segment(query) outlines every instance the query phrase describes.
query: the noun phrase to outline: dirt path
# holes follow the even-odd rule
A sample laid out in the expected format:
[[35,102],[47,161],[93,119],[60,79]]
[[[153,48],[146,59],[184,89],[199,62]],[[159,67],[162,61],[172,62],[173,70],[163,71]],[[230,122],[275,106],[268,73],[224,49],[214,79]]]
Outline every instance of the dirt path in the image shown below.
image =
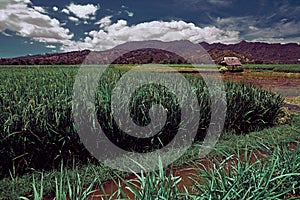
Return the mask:
[[250,83],[258,87],[262,87],[271,91],[280,93],[282,96],[287,97],[295,97],[300,96],[300,73],[290,73],[268,72],[256,72],[246,71],[242,73],[227,73],[223,75],[222,76],[224,80],[235,81],[241,82]]

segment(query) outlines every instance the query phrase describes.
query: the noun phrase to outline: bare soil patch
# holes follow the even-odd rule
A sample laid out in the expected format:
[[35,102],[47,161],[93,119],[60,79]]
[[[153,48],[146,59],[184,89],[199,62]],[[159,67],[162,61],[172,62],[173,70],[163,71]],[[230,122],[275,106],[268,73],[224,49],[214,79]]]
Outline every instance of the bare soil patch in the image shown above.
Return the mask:
[[262,87],[271,91],[280,93],[282,96],[287,97],[295,97],[300,96],[300,74],[298,73],[291,73],[269,72],[254,72],[247,70],[242,73],[227,73],[222,75],[225,81],[226,80],[238,82],[241,82],[253,84],[253,85],[258,87]]

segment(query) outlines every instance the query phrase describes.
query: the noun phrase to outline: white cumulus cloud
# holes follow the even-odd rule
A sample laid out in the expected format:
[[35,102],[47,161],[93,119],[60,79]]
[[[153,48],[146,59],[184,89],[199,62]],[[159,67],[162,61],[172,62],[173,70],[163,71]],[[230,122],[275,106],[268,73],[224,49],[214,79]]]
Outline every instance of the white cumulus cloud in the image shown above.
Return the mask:
[[53,9],[52,7],[53,11],[57,12],[59,10],[58,7],[54,6],[53,5]]
[[14,31],[18,35],[25,37],[27,37],[40,42],[63,43],[68,40],[70,40],[73,36],[68,29],[63,27],[57,19],[50,17],[44,13],[42,13],[42,9],[37,7],[33,8],[29,8],[28,5],[32,3],[28,0],[17,0],[13,1],[7,0],[2,0],[0,7],[0,32],[4,32],[6,30]]
[[106,27],[110,25],[112,22],[111,20],[112,16],[107,16],[103,18],[94,24],[99,24],[100,26],[100,28]]
[[72,21],[77,22],[79,21],[79,19],[75,17],[69,16],[68,19]]
[[125,11],[129,17],[133,17],[134,15],[134,13],[126,10]]
[[68,11],[72,12],[76,17],[84,19],[89,19],[90,16],[95,16],[95,15],[97,11],[101,7],[91,4],[89,4],[83,5],[71,3],[69,6],[67,6]]
[[208,2],[214,5],[221,6],[226,6],[224,7],[231,5],[232,3],[232,1],[228,0],[208,0]]
[[99,30],[90,31],[88,36],[82,41],[72,41],[68,44],[62,46],[62,50],[66,51],[82,49],[101,50],[105,50],[126,42],[131,41],[159,40],[162,41],[187,40],[196,43],[204,41],[211,42],[233,43],[239,41],[239,32],[233,31],[227,31],[219,29],[213,26],[201,28],[192,23],[188,23],[183,21],[173,21],[169,22],[157,21],[146,22],[130,26],[129,26],[125,20],[119,20],[115,23],[112,23],[110,17],[106,17],[97,22],[100,26]]
[[54,45],[46,45],[46,48],[55,49],[57,47]]
[[68,9],[64,8],[64,10],[63,8],[61,12],[65,13],[66,14],[70,14],[70,11]]
[[43,7],[37,6],[32,7],[35,8],[33,9],[41,13],[46,13],[45,9]]
[[286,43],[294,41],[294,42],[298,42],[300,38],[296,35],[300,32],[300,22],[295,20],[291,20],[284,18],[278,22],[269,23],[271,22],[265,22],[265,18],[261,18],[250,16],[243,17],[237,17],[221,18],[217,18],[215,21],[216,26],[222,29],[233,30],[239,30],[243,32],[243,35],[241,39],[249,41],[257,41],[273,43],[273,42]]

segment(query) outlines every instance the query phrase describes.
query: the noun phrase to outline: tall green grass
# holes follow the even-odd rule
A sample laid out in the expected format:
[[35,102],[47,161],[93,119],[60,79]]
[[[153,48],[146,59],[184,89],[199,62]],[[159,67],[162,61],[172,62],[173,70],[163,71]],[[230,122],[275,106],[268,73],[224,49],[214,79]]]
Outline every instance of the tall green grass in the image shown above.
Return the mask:
[[[0,180],[0,199],[16,199],[21,196],[34,199],[34,186],[37,192],[36,195],[40,197],[40,188],[43,187],[43,197],[55,197],[56,193],[56,180],[64,179],[62,183],[64,191],[68,192],[68,185],[66,179],[69,177],[71,185],[76,188],[76,180],[78,175],[82,183],[81,187],[87,188],[94,180],[97,176],[97,180],[94,185],[101,190],[101,186],[106,180],[127,176],[100,164],[89,163],[84,165],[75,162],[70,169],[65,165],[64,169],[59,169],[51,171],[46,171],[42,172],[34,170],[22,176],[12,171],[9,177]],[[300,119],[299,115],[293,115],[293,119],[290,125],[283,125],[263,130],[259,132],[253,132],[247,135],[239,135],[227,134],[223,135],[213,150],[205,159],[215,161],[215,164],[220,164],[220,161],[233,159],[239,153],[241,156],[246,148],[250,151],[254,152],[260,150],[264,150],[271,156],[280,155],[280,161],[276,164],[281,170],[286,169],[287,173],[297,170],[297,165],[299,168],[299,146],[297,151],[286,151],[287,144],[294,143],[299,136],[299,124]],[[194,144],[182,157],[172,165],[178,167],[188,163],[193,164],[193,161],[197,161],[198,157],[198,153],[201,148],[201,142]],[[172,181],[182,178],[177,175],[167,173],[166,169],[162,169],[162,173],[156,170],[153,174],[144,173],[145,184],[149,179],[158,181],[158,174],[164,174],[164,180]],[[195,182],[195,190],[189,191],[187,195],[183,195],[188,192],[180,190],[178,195],[183,199],[195,199],[199,198],[199,192],[196,186],[201,183]],[[130,183],[139,184],[138,180],[127,181]],[[114,194],[121,195],[124,193],[121,189]],[[298,176],[294,176],[290,182],[297,181]],[[106,199],[114,199],[110,194]],[[264,169],[269,170],[267,163]],[[199,177],[202,172],[197,168],[199,171]],[[151,181],[152,186],[156,181]],[[257,173],[253,169],[252,173]],[[271,160],[270,156],[267,160]],[[181,179],[179,183],[183,183]],[[289,193],[293,194],[293,190]],[[221,158],[219,160],[214,158]],[[193,196],[194,193],[198,194]],[[251,159],[245,159],[249,161]],[[43,173],[43,182],[42,180]]]
[[[213,159],[209,160],[212,164],[208,166],[194,168],[199,173],[192,175],[200,177],[200,181],[194,180],[194,188],[186,188],[180,191],[177,185],[182,181],[182,177],[174,175],[171,169],[170,173],[162,167],[162,160],[158,161],[159,169],[158,171],[135,173],[136,179],[125,180],[119,177],[131,194],[123,191],[120,182],[116,184],[120,187],[112,194],[105,194],[102,199],[134,199],[138,200],[145,199],[166,199],[195,199],[199,200],[218,199],[222,200],[229,199],[239,200],[248,199],[282,199],[297,198],[300,193],[300,147],[299,145],[293,150],[289,148],[287,144],[283,144],[285,145],[272,147],[273,149],[267,157],[261,158],[258,153],[249,148],[243,149],[236,149],[236,154],[229,154],[224,152],[223,160]],[[71,199],[86,199],[89,194],[92,196],[93,192],[92,188],[93,182],[83,190],[80,184],[80,177],[76,177],[78,181],[70,184],[68,176],[61,172],[60,177],[56,178],[55,195],[55,199],[66,199],[67,194],[71,195]],[[34,199],[42,199],[43,195],[43,175],[38,187],[34,178],[33,181],[33,195]],[[64,192],[64,188],[68,188],[68,194]],[[21,198],[26,200],[29,198],[23,197]],[[71,194],[76,194],[79,196],[74,196]],[[60,180],[59,184],[56,180]]]
[[[73,172],[78,171],[74,169],[69,172],[66,168],[65,170],[62,164],[61,166],[61,170],[59,176],[56,176],[53,184],[55,189],[52,194],[53,195],[44,193],[44,187],[45,189],[44,181],[44,177],[43,173],[41,173],[40,178],[40,180],[36,179],[33,175],[32,185],[32,189],[33,193],[31,197],[28,197],[22,196],[18,198],[25,200],[28,200],[33,198],[35,200],[41,200],[47,196],[51,196],[51,197],[55,196],[55,199],[62,200],[72,199],[73,200],[81,200],[88,199],[89,196],[93,194],[96,190],[94,189],[93,188],[97,180],[97,176],[95,176],[92,182],[86,185],[84,184],[86,183],[81,180],[85,178],[76,173]],[[49,191],[49,187],[47,190]]]
[[[14,68],[1,68],[0,103],[0,177],[7,177],[10,171],[14,166],[16,174],[21,174],[33,168],[46,170],[59,166],[62,159],[66,164],[75,157],[85,163],[91,156],[79,140],[76,127],[72,118],[72,91],[78,67],[63,67],[59,68],[53,67],[16,67]],[[224,131],[233,131],[238,134],[245,134],[251,131],[263,129],[274,125],[274,121],[283,103],[283,99],[278,95],[250,85],[244,85],[226,82],[225,86],[227,94],[227,113]],[[178,105],[174,94],[168,92],[154,84],[137,91],[131,102],[132,108],[130,112],[133,119],[139,124],[145,124],[149,121],[148,110],[153,101],[169,107],[168,117],[177,125],[179,114]],[[100,81],[97,93],[96,106],[98,117],[103,126],[113,134],[116,134],[118,130],[113,121],[109,119],[111,115],[110,96],[115,84],[126,71],[116,69],[112,69],[107,71]],[[211,102],[208,89],[202,79],[198,77],[186,76],[191,85],[193,91],[197,96],[201,111],[197,139],[202,139],[210,122],[211,113],[210,108]],[[121,141],[123,136],[116,136]],[[120,145],[129,146],[121,142]],[[172,133],[167,136],[172,138]]]
[[[139,174],[134,172],[136,179],[128,180],[121,179],[126,186],[130,193],[132,193],[135,198],[133,199],[166,199],[164,200],[171,199],[180,199],[183,195],[179,191],[177,184],[183,180],[180,176],[174,176],[172,170],[168,173],[167,169],[163,168],[162,160],[160,158],[158,161],[158,171],[153,171],[150,173],[145,173],[146,169],[142,170]],[[120,187],[118,189],[120,194],[123,194],[126,199],[126,195]],[[143,166],[140,167],[143,169]]]
[[74,77],[77,72],[76,68],[69,69],[49,68],[1,68],[1,75],[2,82],[0,88],[0,109],[1,113],[0,120],[0,160],[2,161],[0,167],[0,176],[13,166],[18,174],[28,167],[48,169],[55,165],[60,163],[62,159],[69,158],[75,155],[84,155],[82,159],[89,154],[84,154],[85,150],[79,143],[79,139],[76,133],[76,129],[72,121],[71,114],[71,104],[72,86],[74,81]]
[[[258,156],[260,153],[255,152],[250,149],[237,149],[237,154],[233,155],[227,155],[225,160],[218,164],[214,164],[212,168],[201,169],[202,178],[206,181],[200,184],[196,182],[195,188],[199,194],[191,195],[194,199],[279,199],[286,199],[300,194],[300,163],[299,165],[300,158],[299,153],[300,147],[298,143],[298,147],[294,150],[291,150],[287,145],[272,147],[272,152],[270,151],[271,156],[267,157],[267,162]],[[288,165],[287,161],[290,161],[290,166],[286,166]]]

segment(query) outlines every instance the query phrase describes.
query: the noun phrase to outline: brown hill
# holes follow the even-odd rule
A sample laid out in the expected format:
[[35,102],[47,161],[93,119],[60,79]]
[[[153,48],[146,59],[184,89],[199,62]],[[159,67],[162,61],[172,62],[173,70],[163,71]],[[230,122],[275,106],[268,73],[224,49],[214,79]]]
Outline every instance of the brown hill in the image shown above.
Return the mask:
[[92,52],[89,50],[50,54],[18,57],[16,58],[4,58],[0,59],[0,65],[55,65],[80,64],[86,61],[87,55],[89,58],[87,63],[117,63],[130,64],[152,63],[169,64],[194,63],[211,63],[213,59],[217,64],[226,56],[234,56],[239,58],[242,63],[297,63],[300,56],[300,45],[295,43],[283,44],[273,44],[257,42],[247,42],[243,41],[239,43],[226,45],[227,44],[217,43],[209,44],[205,42],[198,44],[194,44],[188,41],[175,41],[171,42],[151,41],[140,41],[138,42],[128,42],[106,51]]
[[227,44],[217,43],[209,44],[205,42],[200,43],[202,47],[209,51],[213,49],[224,50],[230,50],[237,53],[242,55],[249,59],[248,62],[245,59],[245,62],[249,63],[257,62],[258,63],[280,63],[293,64],[297,63],[297,62],[300,57],[300,45],[293,43],[284,44],[274,43],[268,44],[270,43],[254,42],[249,42],[243,41],[237,44],[233,44],[225,45]]
[[[191,62],[193,61],[184,58],[192,58],[196,61],[207,61],[212,62],[205,50],[198,44],[194,44],[188,41],[160,42],[162,41],[141,41],[139,42],[130,42],[117,46],[112,49],[104,51],[91,51],[87,50],[81,51],[77,51],[66,53],[61,53],[29,56],[25,56],[14,58],[4,58],[0,59],[0,64],[5,65],[55,65],[76,64],[80,64],[84,63],[89,64],[108,64],[112,63],[117,64],[145,64],[149,63],[168,64],[179,64]],[[206,57],[202,56],[206,54]],[[194,54],[194,57],[190,56]]]
[[116,64],[147,64],[151,63],[164,64],[180,64],[187,63],[187,60],[186,60],[182,57],[172,52],[167,51],[159,49],[150,48],[146,48],[144,49],[134,50],[124,54],[120,57],[119,57],[114,61],[111,63]]
[[57,65],[78,64],[82,63],[85,58],[91,51],[87,50],[82,50],[84,51],[78,51],[63,53],[48,54],[42,55],[25,56],[13,58],[4,58],[0,59],[0,65]]

